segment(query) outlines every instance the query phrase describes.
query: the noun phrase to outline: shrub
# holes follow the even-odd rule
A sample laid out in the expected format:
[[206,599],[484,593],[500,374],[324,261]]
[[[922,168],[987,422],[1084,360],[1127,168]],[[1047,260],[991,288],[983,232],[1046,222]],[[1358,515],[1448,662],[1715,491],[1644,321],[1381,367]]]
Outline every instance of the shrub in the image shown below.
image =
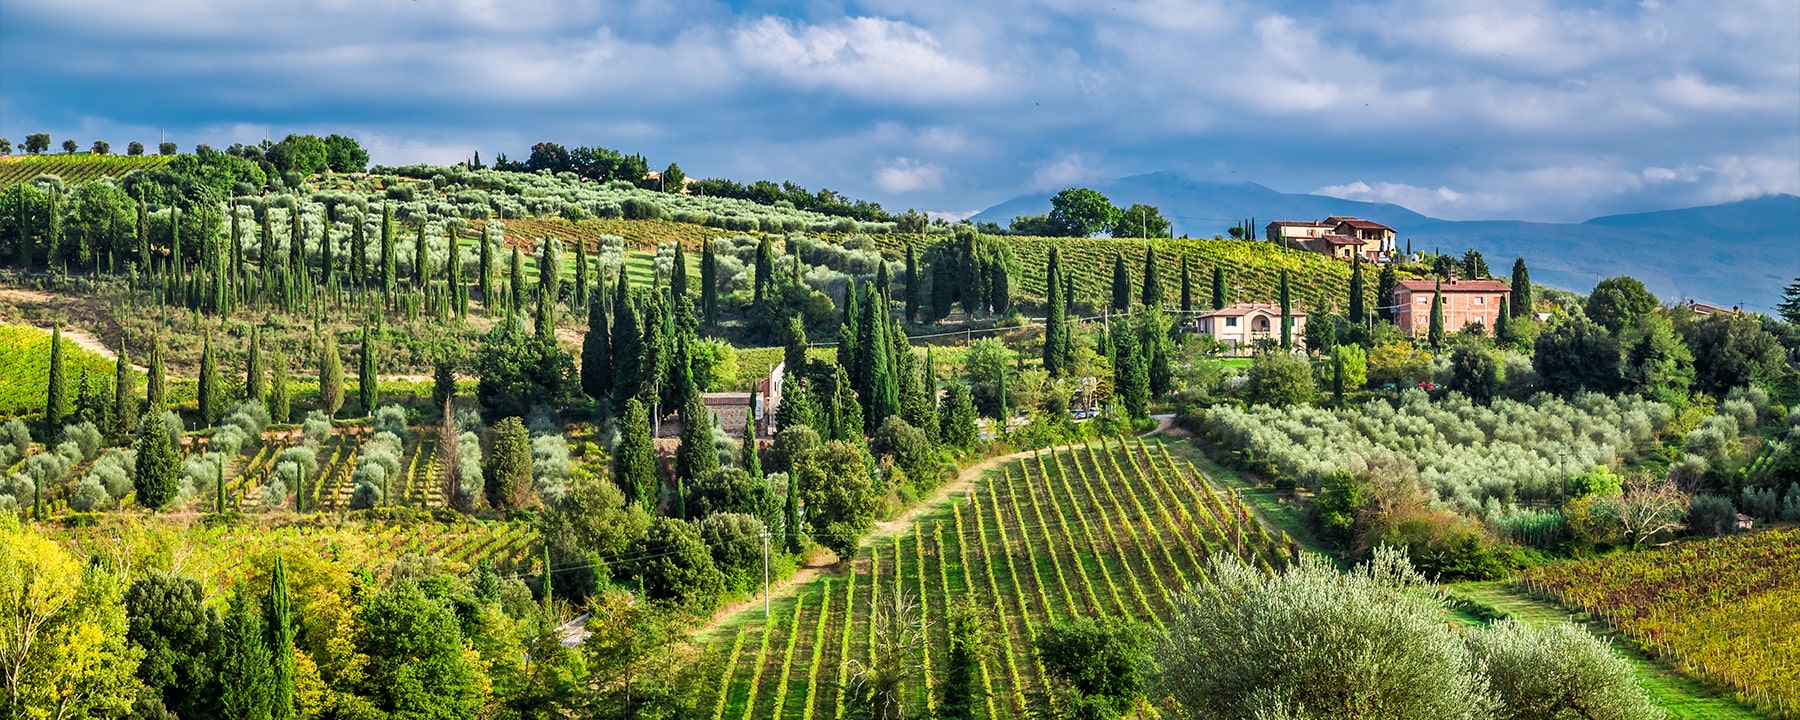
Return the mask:
[[75,442],[80,449],[80,459],[93,459],[104,443],[101,432],[93,423],[84,421],[78,424],[66,426],[63,430],[63,441],[68,442]]
[[716,513],[699,520],[695,527],[710,551],[715,564],[724,577],[727,589],[736,592],[748,591],[759,584],[762,578],[762,536],[765,531],[765,524],[755,516],[741,513]]
[[1248,370],[1245,386],[1246,397],[1251,403],[1263,404],[1276,407],[1307,404],[1316,398],[1318,393],[1308,361],[1291,353],[1271,351],[1258,354]]
[[69,502],[70,508],[80,512],[88,512],[110,504],[112,498],[100,480],[90,475],[75,484]]
[[1688,508],[1687,523],[1690,530],[1697,534],[1716,537],[1735,531],[1737,510],[1729,499],[1708,495],[1697,495],[1691,499]]
[[1490,692],[1499,705],[1498,717],[1519,719],[1577,717],[1601,720],[1632,720],[1659,718],[1663,715],[1638,682],[1629,662],[1610,653],[1606,642],[1570,622],[1531,626],[1506,618],[1483,632],[1470,633],[1466,638],[1471,655],[1485,668]]

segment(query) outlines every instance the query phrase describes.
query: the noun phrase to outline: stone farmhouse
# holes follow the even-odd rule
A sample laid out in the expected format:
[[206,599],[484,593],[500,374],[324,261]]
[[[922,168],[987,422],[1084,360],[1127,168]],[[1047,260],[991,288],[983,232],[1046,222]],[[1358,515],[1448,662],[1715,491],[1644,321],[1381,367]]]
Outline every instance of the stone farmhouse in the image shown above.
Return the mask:
[[[1195,319],[1197,331],[1210,336],[1235,352],[1250,352],[1260,340],[1270,340],[1279,343],[1281,336],[1281,313],[1279,305],[1266,303],[1240,303],[1200,314]],[[1293,325],[1290,336],[1295,349],[1302,351],[1306,312],[1293,309],[1291,316]]]
[[1270,241],[1345,260],[1358,256],[1367,261],[1382,262],[1394,257],[1396,232],[1391,228],[1377,222],[1346,216],[1331,216],[1322,221],[1273,221],[1265,229],[1265,237]]

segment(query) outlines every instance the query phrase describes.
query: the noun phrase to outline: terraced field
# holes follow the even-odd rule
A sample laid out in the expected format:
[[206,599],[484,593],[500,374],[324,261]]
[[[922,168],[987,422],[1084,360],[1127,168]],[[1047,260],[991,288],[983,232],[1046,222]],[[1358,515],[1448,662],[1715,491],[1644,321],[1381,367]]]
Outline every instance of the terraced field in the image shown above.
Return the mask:
[[998,648],[982,669],[989,717],[1026,717],[1045,713],[1044,674],[1033,652],[1033,640],[1056,620],[1091,615],[1123,616],[1158,624],[1169,614],[1168,593],[1202,580],[1200,566],[1212,553],[1229,552],[1263,568],[1283,565],[1295,550],[1285,536],[1272,538],[1233,495],[1220,491],[1190,465],[1178,463],[1159,442],[1132,439],[1043,452],[993,470],[945,508],[892,535],[880,537],[842,573],[813,580],[775,603],[766,622],[760,609],[736,615],[712,630],[708,654],[720,687],[711,707],[714,719],[839,717],[845,709],[848,659],[868,657],[870,604],[899,591],[916,600],[927,628],[923,668],[911,687],[915,706],[926,710],[949,643],[944,614],[950,601],[967,599],[986,611]]

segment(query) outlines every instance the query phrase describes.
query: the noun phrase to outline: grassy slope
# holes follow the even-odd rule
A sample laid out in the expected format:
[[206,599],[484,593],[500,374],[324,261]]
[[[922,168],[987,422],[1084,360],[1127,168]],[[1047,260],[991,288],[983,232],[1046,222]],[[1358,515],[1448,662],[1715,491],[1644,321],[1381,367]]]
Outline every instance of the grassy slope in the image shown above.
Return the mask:
[[[0,417],[43,412],[47,395],[51,333],[36,328],[20,325],[0,325]],[[64,354],[67,395],[72,408],[78,393],[83,368],[96,377],[111,378],[115,368],[111,362],[97,354],[80,348],[66,336],[62,342]]]
[[[1647,657],[1626,639],[1604,623],[1583,613],[1571,613],[1555,603],[1531,597],[1517,591],[1505,582],[1465,583],[1451,586],[1455,597],[1491,608],[1526,623],[1575,622],[1611,644],[1617,653],[1629,662],[1642,685],[1659,705],[1675,720],[1727,720],[1763,718],[1764,716],[1712,690],[1705,685]],[[1459,614],[1457,619],[1472,625],[1483,622],[1467,614]]]

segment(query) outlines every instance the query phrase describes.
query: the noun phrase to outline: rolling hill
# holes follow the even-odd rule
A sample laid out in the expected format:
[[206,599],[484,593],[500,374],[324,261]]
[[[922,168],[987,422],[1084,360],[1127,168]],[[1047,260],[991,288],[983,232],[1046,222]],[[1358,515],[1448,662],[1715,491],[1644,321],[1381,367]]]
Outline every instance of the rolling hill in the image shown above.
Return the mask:
[[[1351,215],[1376,220],[1397,228],[1402,246],[1410,239],[1414,249],[1453,252],[1475,247],[1499,273],[1516,257],[1525,257],[1536,282],[1583,292],[1604,276],[1632,275],[1666,301],[1690,299],[1769,312],[1785,286],[1800,274],[1800,196],[1776,195],[1713,206],[1601,217],[1578,223],[1542,223],[1518,221],[1454,221],[1431,218],[1397,205],[1344,200],[1320,195],[1283,193],[1255,183],[1215,183],[1192,180],[1175,173],[1163,172],[1121,178],[1092,185],[1121,205],[1139,202],[1157,205],[1174,223],[1176,232],[1208,237],[1245,218],[1255,217],[1258,228],[1275,219],[1317,219],[1332,215]],[[1049,193],[1017,197],[985,210],[973,219],[1006,223],[1014,216],[1048,212]]]

